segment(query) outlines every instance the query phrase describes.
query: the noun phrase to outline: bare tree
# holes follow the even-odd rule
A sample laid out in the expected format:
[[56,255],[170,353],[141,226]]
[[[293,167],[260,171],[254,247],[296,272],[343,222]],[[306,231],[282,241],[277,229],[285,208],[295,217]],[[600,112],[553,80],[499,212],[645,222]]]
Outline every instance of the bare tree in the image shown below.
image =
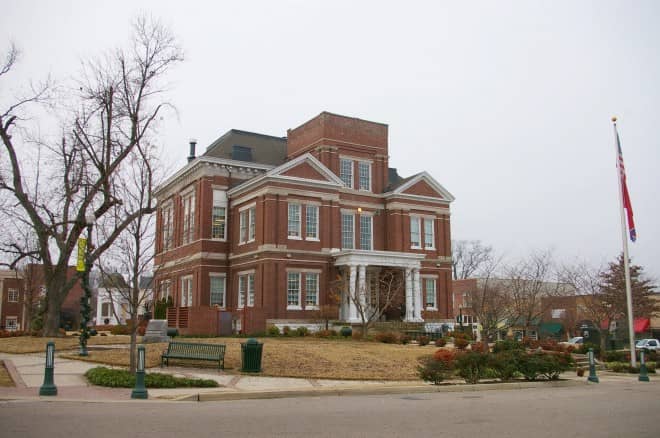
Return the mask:
[[481,276],[483,270],[488,268],[495,261],[495,257],[492,246],[483,244],[478,240],[458,240],[452,242],[452,268],[454,280],[467,279],[476,276]]
[[[130,48],[117,50],[98,60],[84,63],[81,78],[70,94],[75,96],[74,113],[63,126],[61,139],[56,142],[46,141],[36,145],[20,134],[22,130],[20,112],[29,105],[42,101],[49,87],[38,88],[27,98],[19,99],[5,110],[0,110],[0,136],[6,153],[10,175],[0,174],[0,190],[11,193],[25,221],[30,225],[38,243],[38,257],[43,266],[46,289],[46,319],[43,333],[51,337],[58,333],[60,308],[70,289],[82,274],[67,279],[67,267],[79,238],[86,227],[86,216],[92,214],[98,222],[122,204],[121,193],[115,190],[118,176],[136,160],[141,159],[162,113],[169,105],[163,100],[164,78],[172,66],[182,60],[182,53],[170,31],[158,22],[142,17],[136,20]],[[147,201],[133,210],[123,210],[124,216],[115,221],[112,232],[95,240],[96,246],[88,257],[93,263],[138,217],[155,212],[155,201],[149,192]],[[49,164],[35,174],[22,156],[34,152],[35,147],[40,147],[41,161]],[[10,72],[18,56],[13,47],[0,70],[0,78]],[[27,248],[14,248],[13,263],[35,255]],[[12,249],[13,242],[4,242],[4,247]]]

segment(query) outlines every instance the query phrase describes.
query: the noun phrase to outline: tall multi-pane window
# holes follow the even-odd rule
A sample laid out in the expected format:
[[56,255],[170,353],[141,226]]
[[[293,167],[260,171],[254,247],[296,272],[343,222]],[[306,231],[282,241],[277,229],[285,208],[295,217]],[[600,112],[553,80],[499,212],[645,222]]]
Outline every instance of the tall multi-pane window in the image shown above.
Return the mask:
[[305,307],[315,307],[319,305],[319,273],[305,273]]
[[226,191],[221,190],[213,190],[212,224],[211,237],[214,239],[226,240],[226,223],[227,201]]
[[239,275],[238,280],[238,308],[242,308],[245,306],[246,300],[249,307],[254,306],[254,273],[247,273],[249,274]]
[[173,228],[172,217],[172,208],[171,204],[163,207],[161,215],[162,215],[162,226],[163,232],[162,236],[163,240],[162,244],[163,250],[167,250],[171,248],[172,244],[172,232]]
[[166,281],[161,281],[160,286],[160,295],[161,299],[163,299],[167,300],[171,295],[171,284],[170,280],[164,280]]
[[195,220],[195,194],[191,193],[183,198],[183,209],[184,213],[183,224],[183,243],[186,244],[192,242],[194,234]]
[[192,307],[193,303],[193,295],[192,284],[193,280],[192,276],[185,276],[187,277],[182,277],[181,282],[181,295],[180,293],[181,301],[181,307]]
[[358,164],[359,190],[371,191],[371,163],[359,161]]
[[226,296],[225,287],[226,283],[224,275],[210,274],[210,306],[218,305],[220,307],[226,307]]
[[8,331],[16,331],[18,328],[18,321],[17,317],[13,317],[7,316],[5,322],[5,329]]
[[424,278],[424,282],[425,290],[426,294],[425,295],[426,302],[425,303],[427,309],[437,309],[436,283],[436,280],[433,278]]
[[18,302],[19,300],[19,294],[18,289],[13,288],[9,288],[11,289],[8,289],[8,295],[7,293],[8,298],[8,302]]
[[247,241],[248,223],[248,216],[249,214],[247,210],[244,210],[239,213],[239,243],[244,243]]
[[352,188],[353,186],[353,160],[342,158],[340,160],[340,178],[344,183],[347,187]]
[[256,234],[256,207],[252,206],[248,211],[249,213],[249,222],[248,241],[252,241],[255,240]]
[[410,227],[411,247],[417,248],[421,247],[420,233],[420,218],[415,216],[410,216]]
[[306,211],[306,239],[319,239],[318,230],[318,214],[319,210],[318,206],[312,205],[307,205],[305,209]]
[[301,237],[301,208],[300,204],[292,203],[288,203],[288,237],[299,238]]
[[247,292],[247,303],[248,307],[253,307],[254,305],[255,300],[254,279],[254,274],[248,274],[247,277],[247,287],[248,285]]
[[424,247],[427,249],[432,249],[435,247],[434,242],[435,242],[434,235],[434,220],[430,218],[424,218]]
[[289,272],[287,276],[287,308],[299,309],[301,305],[301,292],[300,288],[301,284],[300,280],[301,274],[298,272]]
[[349,213],[341,213],[341,230],[342,244],[342,248],[347,249],[354,249],[354,215]]
[[365,250],[372,250],[372,216],[362,215],[360,217],[360,249]]

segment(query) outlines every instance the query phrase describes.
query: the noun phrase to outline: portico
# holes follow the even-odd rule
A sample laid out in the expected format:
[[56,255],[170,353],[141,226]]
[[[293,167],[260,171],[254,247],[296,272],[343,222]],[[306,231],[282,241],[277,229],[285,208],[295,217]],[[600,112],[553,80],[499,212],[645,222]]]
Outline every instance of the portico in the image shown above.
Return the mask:
[[339,267],[344,273],[343,277],[347,282],[347,286],[342,288],[339,315],[341,320],[351,323],[358,323],[362,321],[360,312],[370,313],[378,309],[379,304],[378,283],[378,276],[382,268],[388,268],[401,269],[404,276],[405,304],[404,322],[423,322],[422,314],[423,302],[420,275],[421,261],[426,256],[419,254],[388,251],[345,250],[336,252],[335,259],[335,266]]

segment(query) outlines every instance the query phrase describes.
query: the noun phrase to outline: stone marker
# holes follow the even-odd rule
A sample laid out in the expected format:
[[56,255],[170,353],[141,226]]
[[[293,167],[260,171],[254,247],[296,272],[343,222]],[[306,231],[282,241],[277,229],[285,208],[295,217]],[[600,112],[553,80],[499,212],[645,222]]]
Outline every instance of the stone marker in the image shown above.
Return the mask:
[[153,319],[149,321],[145,333],[143,337],[143,343],[156,342],[169,342],[170,339],[167,335],[167,328],[168,330],[167,320],[155,320]]

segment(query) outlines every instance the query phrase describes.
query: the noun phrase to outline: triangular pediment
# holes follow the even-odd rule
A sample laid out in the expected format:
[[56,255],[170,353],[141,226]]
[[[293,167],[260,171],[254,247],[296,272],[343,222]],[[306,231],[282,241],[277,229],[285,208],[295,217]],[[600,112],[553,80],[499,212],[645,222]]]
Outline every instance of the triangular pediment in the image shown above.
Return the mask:
[[420,197],[433,198],[451,202],[455,199],[452,194],[448,191],[432,177],[426,172],[422,172],[412,177],[411,177],[397,187],[391,192],[392,194],[405,195]]
[[280,179],[304,180],[336,185],[343,186],[341,179],[320,162],[312,155],[308,153],[298,157],[275,168],[266,173],[265,177],[272,177]]

